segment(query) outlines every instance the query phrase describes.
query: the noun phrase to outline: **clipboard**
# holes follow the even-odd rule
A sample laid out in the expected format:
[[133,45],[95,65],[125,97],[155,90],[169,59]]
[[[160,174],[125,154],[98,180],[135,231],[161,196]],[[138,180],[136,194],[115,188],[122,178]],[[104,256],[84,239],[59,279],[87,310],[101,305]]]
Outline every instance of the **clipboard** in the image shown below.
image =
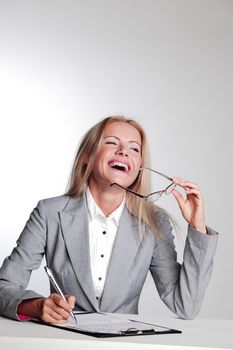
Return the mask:
[[182,333],[182,331],[165,327],[158,325],[125,318],[121,316],[114,314],[105,313],[79,312],[73,312],[77,320],[76,324],[71,318],[66,324],[49,324],[49,326],[59,328],[65,330],[100,338],[113,337],[132,336],[151,335],[174,334],[174,333],[178,334]]

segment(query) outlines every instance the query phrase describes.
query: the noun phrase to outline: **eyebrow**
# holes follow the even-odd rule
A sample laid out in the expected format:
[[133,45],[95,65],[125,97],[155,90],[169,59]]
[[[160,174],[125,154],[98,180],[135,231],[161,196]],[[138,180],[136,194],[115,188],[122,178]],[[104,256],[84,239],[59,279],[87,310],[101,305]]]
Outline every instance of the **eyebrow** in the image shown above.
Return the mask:
[[[109,135],[103,138],[105,139],[111,137],[117,139],[119,142],[120,140],[121,139],[116,136],[110,135]],[[141,148],[141,144],[138,142],[134,140],[130,141],[127,142],[131,143],[137,143]]]

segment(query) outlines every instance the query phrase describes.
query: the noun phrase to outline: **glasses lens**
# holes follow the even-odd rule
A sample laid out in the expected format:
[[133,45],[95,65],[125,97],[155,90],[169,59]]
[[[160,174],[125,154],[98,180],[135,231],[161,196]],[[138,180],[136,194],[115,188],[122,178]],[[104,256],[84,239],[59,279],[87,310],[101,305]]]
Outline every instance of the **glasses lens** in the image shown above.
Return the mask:
[[146,199],[147,202],[151,203],[157,201],[161,196],[163,192],[164,191],[160,191],[153,194],[150,194]]
[[176,185],[177,184],[173,183],[168,187],[167,188],[165,191],[165,192],[167,195],[171,193],[176,187]]

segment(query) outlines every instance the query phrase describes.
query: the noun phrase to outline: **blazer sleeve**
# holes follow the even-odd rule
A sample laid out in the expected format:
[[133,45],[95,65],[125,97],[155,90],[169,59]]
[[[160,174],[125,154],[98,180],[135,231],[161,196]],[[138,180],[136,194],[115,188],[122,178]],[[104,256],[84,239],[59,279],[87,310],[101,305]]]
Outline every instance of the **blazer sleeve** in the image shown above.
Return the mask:
[[45,252],[46,240],[46,227],[43,201],[40,201],[31,214],[17,242],[17,246],[13,250],[10,256],[5,259],[0,269],[0,314],[7,317],[19,320],[17,313],[18,304],[23,300],[34,298],[42,297],[41,295],[31,290],[26,290],[30,278],[31,272],[39,267]]
[[172,234],[172,227],[169,219],[167,215],[163,215],[163,219],[160,219],[160,224],[164,237],[155,243],[154,253],[151,261],[150,270],[159,294],[162,300],[168,307],[172,311],[178,316],[185,319],[193,319],[199,311],[213,268],[213,260],[216,250],[218,235],[214,230],[208,227],[208,234],[204,234],[196,230],[189,225],[183,256],[183,264],[177,263],[177,256],[174,244],[174,237]]

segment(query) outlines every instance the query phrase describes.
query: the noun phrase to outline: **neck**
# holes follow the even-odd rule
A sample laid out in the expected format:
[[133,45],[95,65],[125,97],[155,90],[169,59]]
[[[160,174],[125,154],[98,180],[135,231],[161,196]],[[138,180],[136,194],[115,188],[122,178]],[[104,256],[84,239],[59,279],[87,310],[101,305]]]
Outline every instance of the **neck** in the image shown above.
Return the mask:
[[109,186],[111,185],[103,186],[98,185],[98,187],[94,185],[95,184],[91,181],[90,180],[89,187],[90,191],[96,203],[102,211],[103,212],[105,216],[109,216],[112,212],[118,208],[122,202],[124,198],[124,190],[123,190]]

